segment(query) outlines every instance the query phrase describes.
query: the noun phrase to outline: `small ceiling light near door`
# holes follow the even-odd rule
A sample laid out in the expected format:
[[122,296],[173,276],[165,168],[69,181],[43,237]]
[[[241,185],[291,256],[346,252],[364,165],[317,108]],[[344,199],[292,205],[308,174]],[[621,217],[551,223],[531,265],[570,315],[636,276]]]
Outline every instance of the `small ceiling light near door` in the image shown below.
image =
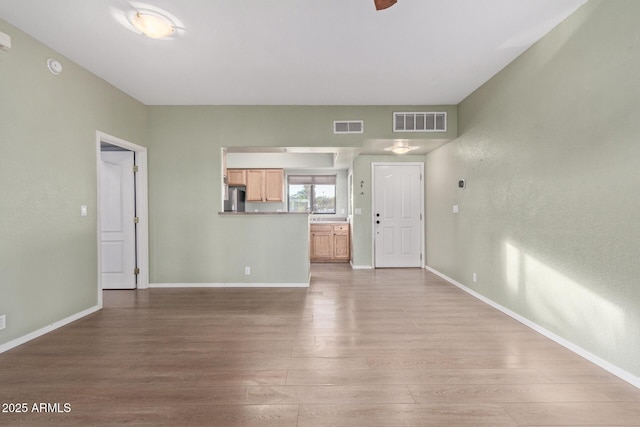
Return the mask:
[[141,32],[149,37],[159,39],[171,36],[175,31],[175,27],[169,19],[158,15],[137,12],[133,19],[133,25]]
[[390,151],[396,154],[404,154],[411,151],[415,150],[419,148],[418,146],[410,146],[408,141],[396,141],[393,146],[385,148],[385,151]]

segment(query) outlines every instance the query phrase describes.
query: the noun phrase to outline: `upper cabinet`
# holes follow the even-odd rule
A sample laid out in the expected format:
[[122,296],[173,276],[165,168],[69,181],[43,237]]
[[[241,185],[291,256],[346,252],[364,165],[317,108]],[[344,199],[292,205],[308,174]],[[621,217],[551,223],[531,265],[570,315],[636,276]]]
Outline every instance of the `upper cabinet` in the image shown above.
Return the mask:
[[285,199],[283,197],[284,177],[284,173],[282,169],[266,169],[265,172],[265,200],[268,202],[281,202]]
[[231,186],[247,186],[247,171],[243,169],[227,169],[228,185]]
[[246,201],[259,202],[264,202],[264,185],[265,175],[264,170],[247,170],[247,177]]
[[284,186],[284,173],[282,169],[250,169],[246,171],[246,201],[251,202],[283,202]]

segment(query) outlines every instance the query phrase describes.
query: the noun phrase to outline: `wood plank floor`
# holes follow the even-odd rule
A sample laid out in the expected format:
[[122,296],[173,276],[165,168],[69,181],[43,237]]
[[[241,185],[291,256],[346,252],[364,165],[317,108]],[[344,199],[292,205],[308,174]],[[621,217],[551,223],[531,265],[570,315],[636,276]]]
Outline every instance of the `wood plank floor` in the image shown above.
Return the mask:
[[[427,272],[421,269],[352,271],[348,265],[313,264],[310,289],[156,289],[141,291],[104,291],[104,310],[0,355],[0,403],[28,403],[29,413],[0,413],[1,425],[122,425],[319,426],[640,426],[640,391]],[[71,412],[32,412],[33,403],[69,404]]]

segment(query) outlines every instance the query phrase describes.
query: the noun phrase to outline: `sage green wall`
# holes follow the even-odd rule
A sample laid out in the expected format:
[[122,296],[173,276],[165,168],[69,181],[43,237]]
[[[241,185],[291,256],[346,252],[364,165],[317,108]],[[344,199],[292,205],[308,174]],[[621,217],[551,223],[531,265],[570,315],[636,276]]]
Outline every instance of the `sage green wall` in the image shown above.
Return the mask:
[[[361,147],[365,139],[393,138],[399,135],[392,132],[392,112],[397,111],[447,111],[449,128],[446,134],[419,134],[425,138],[453,138],[457,133],[456,106],[417,107],[413,106],[150,106],[149,111],[149,205],[151,283],[196,283],[245,282],[300,283],[308,280],[308,273],[291,267],[308,264],[308,236],[298,231],[261,235],[261,239],[250,245],[240,245],[235,241],[245,225],[242,221],[230,221],[218,215],[221,208],[221,147],[247,146],[256,147],[319,147],[342,146]],[[364,120],[364,134],[333,135],[333,120]],[[244,275],[244,266],[251,265],[245,260],[261,258],[272,267],[269,275]],[[285,251],[274,250],[275,247],[291,248]]]
[[[144,146],[146,129],[146,107],[0,19],[0,31],[12,36],[12,49],[0,53],[0,201],[0,314],[7,314],[7,327],[0,332],[0,345],[8,342],[97,305],[97,301],[96,134],[99,130]],[[46,59],[54,57],[63,65],[63,72],[56,77],[47,70]],[[80,205],[88,205],[88,217],[80,216]]]
[[[640,385],[640,255],[639,186],[640,132],[640,28],[636,19],[640,14],[640,1],[590,1],[459,105],[459,138],[427,155],[427,257],[428,265],[635,377]],[[455,185],[458,179],[465,178],[468,186],[462,191]],[[452,215],[452,204],[460,205],[460,214]],[[477,272],[477,283],[472,282],[472,273]]]
[[[308,242],[300,237],[308,233],[307,216],[219,216],[222,209],[221,148],[247,136],[238,131],[238,138],[222,137],[229,131],[224,127],[237,117],[233,113],[229,116],[223,107],[149,107],[150,121],[149,178],[150,282],[158,283],[308,283]],[[244,275],[244,266],[251,266],[251,276]],[[252,133],[251,125],[247,124],[245,131]],[[239,129],[245,128],[238,123]]]

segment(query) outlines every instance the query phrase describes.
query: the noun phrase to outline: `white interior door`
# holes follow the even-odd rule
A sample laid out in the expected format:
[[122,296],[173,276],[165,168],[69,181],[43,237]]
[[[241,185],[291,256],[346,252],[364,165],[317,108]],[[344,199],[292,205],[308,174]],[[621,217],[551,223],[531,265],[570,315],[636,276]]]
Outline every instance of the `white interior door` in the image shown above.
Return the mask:
[[375,267],[422,267],[422,261],[423,231],[422,222],[422,207],[423,201],[422,166],[414,164],[402,164],[386,165],[373,164],[374,186],[374,199],[373,208]]
[[101,153],[100,171],[101,231],[101,276],[103,289],[136,289],[135,269],[136,263],[136,249],[134,216],[135,218],[134,155],[133,151],[106,151]]

